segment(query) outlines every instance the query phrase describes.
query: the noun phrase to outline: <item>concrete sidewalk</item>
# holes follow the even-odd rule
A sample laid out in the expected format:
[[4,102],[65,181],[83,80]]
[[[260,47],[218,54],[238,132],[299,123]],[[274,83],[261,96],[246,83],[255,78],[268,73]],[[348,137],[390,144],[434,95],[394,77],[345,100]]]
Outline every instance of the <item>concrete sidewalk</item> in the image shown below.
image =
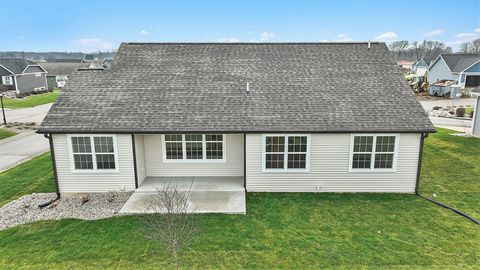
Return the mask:
[[14,136],[1,141],[0,142],[0,172],[2,172],[17,165],[43,153],[49,150],[49,144],[48,140],[42,135],[31,132],[29,133],[25,133]]

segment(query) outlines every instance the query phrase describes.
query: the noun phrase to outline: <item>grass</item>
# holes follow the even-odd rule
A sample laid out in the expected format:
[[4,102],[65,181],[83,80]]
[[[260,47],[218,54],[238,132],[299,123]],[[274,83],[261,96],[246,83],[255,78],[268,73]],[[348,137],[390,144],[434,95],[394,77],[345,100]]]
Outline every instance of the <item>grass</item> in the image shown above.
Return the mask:
[[0,140],[2,140],[15,135],[18,134],[14,132],[7,129],[1,128],[0,129]]
[[[452,212],[413,195],[401,194],[320,194],[250,193],[247,197],[248,215],[196,215],[203,231],[190,251],[183,253],[181,257],[184,266],[189,268],[260,269],[280,268],[287,269],[309,268],[372,269],[394,268],[399,269],[477,269],[480,262],[480,227]],[[93,221],[68,219],[57,221],[46,221],[15,227],[0,232],[0,268],[66,269],[131,268],[152,269],[173,268],[172,260],[155,243],[147,240],[142,236],[140,218],[132,215]],[[478,208],[480,204],[480,175],[479,171],[480,157],[480,140],[449,135],[449,131],[441,130],[436,134],[430,135],[426,140],[421,187],[424,194],[438,194],[437,199],[456,206],[478,218]],[[45,158],[42,165],[29,163],[30,167],[51,165]],[[53,181],[47,177],[43,181]]]
[[54,102],[58,96],[60,92],[58,90],[54,90],[53,92],[44,93],[44,94],[33,95],[19,99],[8,99],[6,98],[2,101],[4,101],[4,105],[6,108],[10,108],[15,109],[32,107],[40,105]]
[[51,158],[49,153],[46,153],[35,158],[27,162],[17,166],[0,174],[0,207],[5,204],[22,196],[28,194],[35,192],[37,193],[44,192],[55,192],[54,179],[51,164]]

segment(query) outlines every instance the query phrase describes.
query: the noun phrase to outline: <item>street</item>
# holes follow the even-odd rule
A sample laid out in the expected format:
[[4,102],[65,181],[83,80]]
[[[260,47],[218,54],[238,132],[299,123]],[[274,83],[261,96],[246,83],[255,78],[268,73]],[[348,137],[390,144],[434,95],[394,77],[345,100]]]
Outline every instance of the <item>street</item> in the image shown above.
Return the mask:
[[[32,132],[28,132],[0,141],[0,172],[4,171],[36,156],[49,150],[49,145],[48,140],[43,135]],[[43,119],[50,108],[52,104],[51,103],[30,108],[20,109],[9,109],[5,110],[7,122],[35,122],[40,124]]]

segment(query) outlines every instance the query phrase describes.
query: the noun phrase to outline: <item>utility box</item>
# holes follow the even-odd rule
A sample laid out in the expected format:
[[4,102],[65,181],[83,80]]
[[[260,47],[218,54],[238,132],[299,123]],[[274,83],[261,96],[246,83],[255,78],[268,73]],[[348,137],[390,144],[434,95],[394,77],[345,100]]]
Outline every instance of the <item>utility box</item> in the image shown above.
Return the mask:
[[451,99],[459,99],[461,96],[461,85],[451,85],[450,96]]

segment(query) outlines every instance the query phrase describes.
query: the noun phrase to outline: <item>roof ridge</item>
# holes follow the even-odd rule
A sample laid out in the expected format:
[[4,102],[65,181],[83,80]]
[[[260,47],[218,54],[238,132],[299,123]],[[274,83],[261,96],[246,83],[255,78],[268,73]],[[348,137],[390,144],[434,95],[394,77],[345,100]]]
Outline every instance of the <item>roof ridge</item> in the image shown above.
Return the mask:
[[304,45],[302,44],[309,45],[339,44],[351,45],[354,44],[380,44],[385,42],[373,41],[359,41],[357,42],[122,42],[122,44],[131,45],[211,45],[269,45]]

